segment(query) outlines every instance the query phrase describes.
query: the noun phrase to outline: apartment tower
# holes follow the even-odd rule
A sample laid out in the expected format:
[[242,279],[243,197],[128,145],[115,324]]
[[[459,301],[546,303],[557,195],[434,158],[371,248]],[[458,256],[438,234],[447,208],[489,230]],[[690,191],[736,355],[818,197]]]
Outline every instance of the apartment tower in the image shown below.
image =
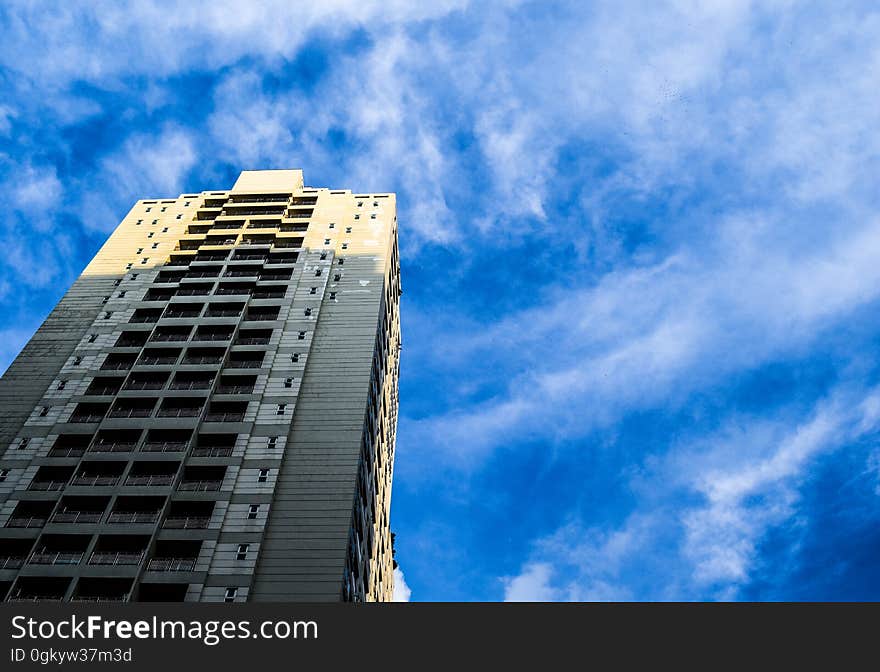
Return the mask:
[[389,513],[397,415],[400,281],[395,194],[354,194],[350,191],[306,188],[300,170],[243,171],[231,189],[137,202],[0,379],[0,599],[74,601],[383,601],[392,598],[393,566]]

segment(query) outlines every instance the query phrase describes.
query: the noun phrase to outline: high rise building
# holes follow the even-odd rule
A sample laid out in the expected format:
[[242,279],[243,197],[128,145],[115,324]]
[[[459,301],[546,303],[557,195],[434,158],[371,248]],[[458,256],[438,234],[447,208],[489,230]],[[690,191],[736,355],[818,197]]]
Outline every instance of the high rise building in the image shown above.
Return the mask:
[[389,513],[397,415],[400,282],[395,194],[364,194],[304,187],[301,170],[243,171],[231,189],[136,203],[0,380],[0,600],[215,601],[370,601],[391,599],[394,578]]

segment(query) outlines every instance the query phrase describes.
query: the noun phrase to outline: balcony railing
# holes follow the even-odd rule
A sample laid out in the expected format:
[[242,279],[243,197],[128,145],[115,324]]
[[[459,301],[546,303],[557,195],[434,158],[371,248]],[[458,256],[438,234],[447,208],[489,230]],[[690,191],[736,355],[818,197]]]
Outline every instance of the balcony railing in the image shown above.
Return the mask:
[[[197,332],[193,339],[195,341],[205,341],[209,342],[226,341],[232,339],[232,331],[228,332]],[[212,315],[214,318],[216,315]]]
[[93,565],[107,565],[122,566],[135,565],[139,564],[144,555],[144,551],[138,551],[132,552],[128,551],[112,552],[95,551],[89,558],[88,564]]
[[103,595],[97,596],[81,595],[73,596],[71,599],[72,602],[126,602],[129,598],[129,593],[123,593],[125,594],[113,595]]
[[134,448],[136,444],[133,442],[99,442],[94,443],[89,449],[89,452],[131,452]]
[[49,452],[47,456],[53,458],[81,457],[85,452],[85,448],[81,447],[70,447],[68,448],[52,448]]
[[117,394],[118,388],[109,386],[105,387],[93,387],[91,386],[86,390],[86,394],[90,396],[111,396]]
[[113,511],[109,514],[107,522],[111,524],[148,524],[155,523],[159,517],[159,511]]
[[116,371],[121,370],[127,370],[133,365],[133,360],[129,361],[106,361],[101,365],[101,370],[112,370]]
[[263,361],[262,359],[257,360],[245,359],[239,360],[230,360],[228,364],[228,368],[261,368]]
[[205,417],[205,422],[242,422],[245,416],[245,412],[208,412]]
[[152,407],[148,408],[144,407],[134,407],[132,408],[115,408],[110,411],[109,417],[114,418],[147,418],[151,416],[152,412]]
[[13,516],[8,519],[5,527],[14,528],[40,528],[44,526],[47,521],[46,517],[30,516]]
[[194,571],[197,559],[193,557],[181,557],[179,558],[172,557],[168,558],[154,558],[149,561],[147,571],[172,572],[179,572],[177,571],[189,572]]
[[104,415],[103,413],[89,413],[85,414],[75,414],[71,415],[69,422],[74,423],[94,423],[99,422],[103,419]]
[[210,516],[176,516],[167,518],[164,522],[163,527],[171,529],[203,529],[208,527],[210,520]]
[[216,491],[220,490],[222,484],[222,480],[185,480],[180,483],[177,490],[184,491]]
[[52,480],[48,481],[32,481],[28,487],[28,490],[35,491],[56,491],[63,490],[66,484],[66,481],[57,481]]
[[142,356],[138,361],[138,365],[170,365],[176,363],[177,357]]
[[119,476],[105,475],[97,475],[93,476],[89,475],[76,475],[71,481],[70,485],[75,486],[97,487],[108,486],[112,486],[117,484],[120,478]]
[[170,390],[203,390],[210,389],[212,381],[212,379],[206,380],[178,381],[177,380],[173,381],[170,386]]
[[234,345],[265,345],[269,343],[270,339],[267,335],[267,337],[249,337],[239,338],[235,341]]
[[4,556],[0,556],[0,570],[20,568],[24,562],[25,558],[24,556],[13,556],[8,555]]
[[172,407],[160,408],[156,417],[171,418],[197,417],[201,414],[202,406],[196,407]]
[[174,479],[174,474],[159,474],[157,475],[131,475],[126,479],[125,484],[127,486],[167,486],[172,484]]
[[[184,333],[155,333],[150,339],[151,342],[179,342],[186,341],[189,336],[189,332]],[[172,316],[166,315],[166,317],[174,317]]]
[[41,594],[30,594],[18,593],[6,599],[10,602],[62,602],[64,596],[56,593],[43,595]]
[[253,393],[255,386],[253,385],[219,385],[216,390],[216,394],[248,394]]
[[233,447],[229,446],[210,446],[206,447],[195,447],[192,452],[193,457],[227,457],[232,455]]
[[123,389],[128,390],[142,391],[146,390],[158,390],[163,388],[165,384],[165,380],[130,380]]
[[148,441],[142,445],[142,452],[176,452],[185,451],[188,442],[172,441],[157,442],[153,441]]
[[204,357],[188,357],[183,360],[181,364],[188,365],[195,365],[216,364],[220,364],[222,361],[222,357],[202,356]]
[[52,515],[51,522],[56,523],[98,523],[103,515],[103,511],[60,511]]
[[37,551],[32,554],[28,560],[29,564],[54,565],[72,565],[79,564],[83,556],[83,552],[77,552],[69,551],[65,552],[55,551]]

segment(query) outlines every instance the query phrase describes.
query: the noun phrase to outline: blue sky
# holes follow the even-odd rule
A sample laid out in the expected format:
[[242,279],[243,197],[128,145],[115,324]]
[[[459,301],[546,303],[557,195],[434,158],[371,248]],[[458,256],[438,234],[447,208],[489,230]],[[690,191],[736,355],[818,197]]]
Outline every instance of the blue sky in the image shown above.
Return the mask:
[[240,169],[302,167],[309,185],[398,193],[404,292],[401,415],[392,509],[404,590],[415,600],[781,600],[880,599],[880,348],[880,10],[870,2],[727,1],[577,2],[358,1],[235,3],[217,0],[179,4],[6,2],[0,12],[0,199],[4,255],[0,269],[0,362],[5,368],[135,199],[230,186]]

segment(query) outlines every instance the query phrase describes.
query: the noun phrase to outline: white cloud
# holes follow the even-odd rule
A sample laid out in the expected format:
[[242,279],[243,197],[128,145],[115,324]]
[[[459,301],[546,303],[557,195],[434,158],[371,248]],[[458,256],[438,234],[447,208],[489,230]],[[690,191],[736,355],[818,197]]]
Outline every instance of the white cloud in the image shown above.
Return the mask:
[[411,590],[406,583],[404,575],[401,569],[398,567],[394,569],[394,584],[392,601],[397,602],[409,602],[411,597]]
[[550,586],[552,567],[549,563],[530,563],[524,568],[522,574],[504,579],[504,601],[511,602],[536,602],[557,601],[559,592]]

